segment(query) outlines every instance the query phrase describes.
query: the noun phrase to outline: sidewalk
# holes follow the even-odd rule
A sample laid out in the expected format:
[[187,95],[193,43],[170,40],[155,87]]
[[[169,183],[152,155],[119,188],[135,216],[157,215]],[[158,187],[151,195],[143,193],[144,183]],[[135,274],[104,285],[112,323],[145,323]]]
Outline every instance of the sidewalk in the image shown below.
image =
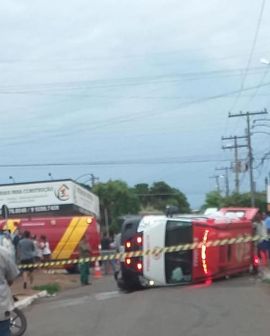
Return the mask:
[[[30,304],[35,300],[41,297],[44,297],[48,295],[48,293],[42,289],[33,289],[36,287],[42,286],[50,284],[55,284],[59,285],[59,292],[66,291],[64,290],[79,288],[81,287],[80,278],[80,274],[68,274],[65,270],[62,269],[58,270],[51,270],[52,273],[48,273],[48,270],[34,270],[34,281],[30,288],[24,289],[23,286],[23,280],[22,275],[17,279],[12,286],[12,292],[19,300],[16,305],[23,308]],[[94,269],[91,269],[91,281],[95,281],[94,273]],[[102,278],[108,276],[102,275]]]
[[34,281],[30,288],[23,289],[23,280],[21,275],[15,282],[12,287],[12,292],[19,300],[23,300],[26,298],[34,297],[38,295],[42,291],[39,289],[34,289],[34,287],[46,285],[51,284],[58,284],[60,288],[60,291],[68,289],[75,288],[80,286],[80,278],[79,274],[69,274],[62,270],[54,270],[53,273],[46,273],[49,271],[41,270],[36,270],[34,273]]
[[266,282],[270,282],[270,268],[268,267],[269,268],[265,268],[261,270],[262,277],[262,281]]

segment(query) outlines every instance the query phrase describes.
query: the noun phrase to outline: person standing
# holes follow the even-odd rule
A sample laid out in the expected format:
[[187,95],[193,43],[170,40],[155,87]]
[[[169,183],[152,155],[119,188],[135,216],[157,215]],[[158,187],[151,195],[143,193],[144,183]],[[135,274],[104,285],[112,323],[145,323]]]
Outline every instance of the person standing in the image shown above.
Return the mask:
[[[121,249],[121,233],[119,233],[114,236],[114,241],[111,245],[111,247],[116,253],[120,253]],[[114,275],[115,280],[117,281],[120,270],[120,260],[116,259],[114,260],[112,260]]]
[[13,261],[9,256],[4,248],[0,247],[0,336],[11,336],[10,329],[10,313],[14,308],[14,304],[11,292],[10,287],[19,274],[19,271],[16,265]]
[[17,248],[18,244],[18,243],[20,240],[21,238],[22,240],[22,234],[19,228],[17,228],[14,233],[12,237],[12,239],[15,249]]
[[46,236],[44,235],[43,234],[40,238],[40,245],[39,245],[42,251],[42,257],[45,262],[50,260],[51,258],[51,251],[49,243]]
[[41,262],[43,256],[42,255],[42,250],[41,250],[39,241],[37,239],[36,235],[35,235],[32,237],[35,248],[34,256],[35,262]]
[[9,255],[12,259],[12,260],[16,261],[16,254],[15,249],[12,242],[10,235],[6,234],[6,232],[2,230],[0,230],[0,246],[6,250]]
[[268,238],[267,236],[267,244],[269,257],[270,259],[270,213],[268,210],[266,213],[266,216],[264,220],[265,226],[266,226],[267,234]]
[[23,286],[25,290],[27,288],[28,280],[30,284],[32,284],[34,279],[33,276],[33,267],[29,266],[30,265],[34,263],[35,251],[35,247],[29,231],[25,231],[23,235],[23,237],[18,243],[18,256],[21,263],[26,268],[22,268],[23,278]]
[[[104,234],[101,240],[101,244],[102,256],[106,256],[110,254],[111,246],[111,241],[108,234]],[[103,260],[102,263],[104,267],[104,274],[107,275],[109,274],[110,266],[110,261],[108,260]]]
[[12,241],[15,249],[16,259],[17,264],[19,260],[18,259],[18,245],[19,241],[23,238],[22,235],[21,230],[18,228],[17,228],[14,233],[12,237]]
[[269,261],[268,241],[267,240],[267,230],[265,222],[262,218],[262,214],[258,213],[255,218],[255,220],[254,224],[256,229],[256,233],[259,237],[258,244],[257,242],[258,255],[260,259],[263,266],[267,266]]
[[[82,285],[88,285],[92,283],[89,280],[90,272],[89,270],[90,266],[90,262],[85,260],[81,261],[80,261],[79,265],[80,271],[80,280]],[[79,252],[80,258],[84,259],[86,258],[90,258],[91,254],[91,249],[86,235],[84,235],[81,240],[79,244]]]

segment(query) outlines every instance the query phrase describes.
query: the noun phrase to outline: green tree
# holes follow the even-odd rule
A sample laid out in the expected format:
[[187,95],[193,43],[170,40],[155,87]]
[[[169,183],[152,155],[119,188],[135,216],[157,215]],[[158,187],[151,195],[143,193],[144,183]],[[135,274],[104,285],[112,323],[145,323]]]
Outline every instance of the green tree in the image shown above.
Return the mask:
[[223,198],[221,194],[217,191],[211,191],[206,194],[206,196],[205,203],[203,207],[204,209],[211,208],[219,208],[221,207],[223,202]]
[[[251,207],[251,197],[250,193],[243,193],[241,194],[235,193],[227,197],[225,197],[222,202],[222,206],[232,206],[247,207]],[[266,211],[266,193],[264,192],[259,192],[255,193],[255,207],[259,208],[262,212]]]
[[155,209],[159,210],[164,211],[167,205],[173,205],[178,207],[180,213],[186,213],[190,212],[190,206],[185,195],[182,192],[175,188],[170,187],[168,184],[162,181],[161,181],[153,183],[150,189],[150,203]]
[[[206,208],[215,207],[219,208],[224,207],[251,207],[251,197],[250,193],[234,193],[227,197],[223,197],[221,194],[216,191],[212,191],[208,193],[207,192],[205,203],[203,207],[204,209]],[[264,192],[257,192],[255,195],[255,207],[259,208],[262,212],[266,211],[266,193]]]
[[134,191],[137,195],[138,196],[140,201],[141,207],[146,208],[148,207],[150,203],[150,199],[149,198],[150,192],[149,185],[146,183],[139,183],[141,184],[136,184],[134,187]]
[[100,202],[101,216],[101,224],[105,230],[106,224],[106,217],[107,217],[111,233],[112,232],[118,232],[120,228],[118,219],[121,216],[128,214],[135,214],[139,212],[140,206],[139,199],[135,192],[124,182],[119,180],[113,181],[111,180],[106,183],[99,183],[94,186],[92,190],[99,198]]

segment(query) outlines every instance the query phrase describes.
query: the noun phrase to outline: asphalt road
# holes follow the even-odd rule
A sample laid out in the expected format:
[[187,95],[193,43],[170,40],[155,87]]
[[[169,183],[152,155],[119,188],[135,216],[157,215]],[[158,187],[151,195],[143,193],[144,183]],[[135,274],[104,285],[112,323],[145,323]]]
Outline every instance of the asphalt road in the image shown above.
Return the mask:
[[237,335],[252,336],[256,335],[265,336],[270,334],[270,285],[263,284],[259,281],[249,277],[238,278],[220,281],[213,284],[187,287],[181,287],[159,288],[127,294],[119,293],[112,278],[104,278],[95,282],[92,286],[77,289],[62,293],[55,297],[42,300],[29,308],[26,312],[29,325],[27,335],[32,336],[115,336],[156,336],[160,335],[209,336]]

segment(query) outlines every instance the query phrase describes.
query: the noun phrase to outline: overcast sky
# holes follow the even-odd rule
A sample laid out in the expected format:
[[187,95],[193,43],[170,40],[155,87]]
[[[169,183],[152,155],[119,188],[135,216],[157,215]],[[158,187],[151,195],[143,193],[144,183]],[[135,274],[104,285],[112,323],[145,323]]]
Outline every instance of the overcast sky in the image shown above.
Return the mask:
[[[229,160],[233,158],[233,152],[222,150],[221,136],[243,135],[246,127],[244,118],[228,118],[228,112],[259,111],[269,107],[270,66],[260,63],[261,58],[270,59],[270,3],[266,0],[261,22],[259,20],[263,1],[241,0],[232,1],[218,0],[195,1],[163,0],[67,0],[46,1],[40,0],[1,0],[0,5],[0,145],[1,165],[12,164],[75,163],[88,162],[104,164],[89,166],[14,167],[10,168],[0,167],[0,183],[10,183],[9,175],[19,182],[49,179],[48,172],[56,179],[67,178],[75,179],[84,174],[94,173],[102,182],[111,179],[122,179],[131,186],[137,183],[163,180],[184,192],[193,207],[198,207],[203,203],[206,192],[215,188],[214,180],[208,178],[216,174],[215,168],[231,165]],[[256,133],[252,138],[255,157],[259,160],[269,148],[269,135]],[[269,170],[268,162],[254,171],[258,189],[264,189],[264,179]],[[248,190],[248,178],[247,174],[241,176],[241,190]],[[246,158],[246,150],[241,150],[241,157]],[[231,190],[234,176],[230,175]],[[87,181],[87,175],[80,180]],[[253,88],[259,85],[264,85],[258,89]],[[225,182],[220,179],[222,188]],[[270,131],[266,126],[263,131]]]

